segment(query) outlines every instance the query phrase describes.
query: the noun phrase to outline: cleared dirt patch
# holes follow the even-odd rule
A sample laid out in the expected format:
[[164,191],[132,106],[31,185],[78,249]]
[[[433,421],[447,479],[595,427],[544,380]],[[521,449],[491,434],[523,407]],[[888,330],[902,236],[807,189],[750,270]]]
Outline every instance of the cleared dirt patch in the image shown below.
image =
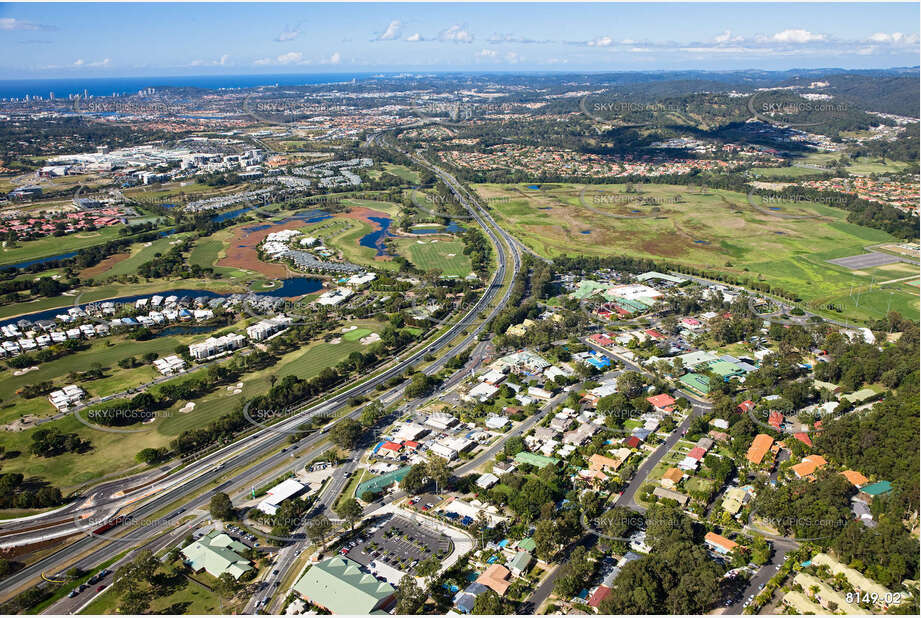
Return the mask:
[[281,224],[274,224],[266,228],[248,232],[247,228],[262,227],[262,225],[254,224],[236,230],[226,250],[226,256],[217,261],[216,265],[253,271],[264,275],[269,278],[284,278],[288,272],[287,266],[279,263],[266,263],[261,261],[258,256],[258,245],[271,233],[288,229],[298,229],[305,226],[305,221],[292,221]]
[[105,273],[116,264],[127,259],[131,256],[130,252],[125,252],[112,255],[104,259],[94,266],[85,269],[78,275],[82,279],[92,278]]

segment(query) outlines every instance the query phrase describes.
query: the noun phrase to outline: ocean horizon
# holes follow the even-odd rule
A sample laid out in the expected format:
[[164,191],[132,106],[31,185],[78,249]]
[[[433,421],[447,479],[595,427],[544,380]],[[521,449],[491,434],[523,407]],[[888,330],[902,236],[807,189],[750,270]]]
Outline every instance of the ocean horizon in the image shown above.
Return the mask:
[[180,87],[195,87],[214,90],[223,89],[249,88],[274,85],[289,86],[345,82],[355,79],[367,79],[379,76],[390,77],[407,74],[404,72],[377,72],[322,73],[310,74],[268,74],[129,77],[27,79],[14,79],[0,80],[0,99],[23,98],[27,95],[48,98],[53,91],[56,98],[65,98],[71,94],[81,94],[86,90],[87,94],[98,97],[105,96],[132,94],[147,88]]

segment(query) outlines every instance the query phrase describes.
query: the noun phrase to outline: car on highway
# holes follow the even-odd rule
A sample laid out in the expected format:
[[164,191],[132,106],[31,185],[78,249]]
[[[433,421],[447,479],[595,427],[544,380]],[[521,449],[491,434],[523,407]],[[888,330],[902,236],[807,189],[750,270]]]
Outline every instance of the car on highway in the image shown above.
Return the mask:
[[96,591],[99,592],[103,591],[107,586],[107,584],[102,584],[96,588]]

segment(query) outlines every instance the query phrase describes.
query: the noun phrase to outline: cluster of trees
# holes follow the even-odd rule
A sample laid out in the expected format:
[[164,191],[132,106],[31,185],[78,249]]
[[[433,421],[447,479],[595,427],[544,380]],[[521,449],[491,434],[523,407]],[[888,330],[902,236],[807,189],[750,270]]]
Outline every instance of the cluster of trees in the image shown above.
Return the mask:
[[492,248],[488,239],[484,233],[477,228],[471,226],[460,236],[464,244],[464,248],[463,252],[470,259],[473,271],[482,277],[488,276],[491,266],[491,260]]
[[60,489],[52,487],[25,482],[22,473],[5,473],[0,476],[0,508],[17,508],[22,509],[58,506],[64,502]]
[[706,614],[719,598],[719,582],[724,570],[710,558],[703,544],[704,529],[691,521],[679,508],[656,504],[646,512],[646,541],[653,550],[647,555],[624,565],[615,582],[619,593],[608,595],[599,608],[601,614]]
[[181,243],[170,248],[165,254],[157,253],[153,258],[139,266],[137,271],[140,276],[148,278],[166,278],[170,277],[195,278],[210,276],[215,271],[210,267],[204,267],[198,264],[190,262],[185,254],[192,249],[192,240],[188,238]]
[[41,457],[53,457],[67,452],[80,453],[88,451],[92,448],[90,441],[82,439],[77,433],[64,433],[56,428],[38,428],[32,435],[32,442],[30,446],[30,452],[34,455]]
[[783,535],[811,541],[824,546],[831,542],[851,519],[850,498],[856,491],[843,475],[831,472],[820,472],[816,481],[804,479],[795,481],[771,490],[759,491],[752,511]]

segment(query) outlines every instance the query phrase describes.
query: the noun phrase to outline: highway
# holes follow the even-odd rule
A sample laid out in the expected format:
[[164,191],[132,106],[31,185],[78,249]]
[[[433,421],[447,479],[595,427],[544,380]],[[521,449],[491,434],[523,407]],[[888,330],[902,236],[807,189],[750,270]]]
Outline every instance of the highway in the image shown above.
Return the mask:
[[[207,504],[213,494],[221,491],[230,492],[236,487],[248,487],[259,475],[258,471],[244,470],[211,488],[204,494],[190,500],[186,498],[216,484],[227,473],[268,455],[286,444],[289,434],[310,417],[321,414],[330,415],[347,404],[351,398],[376,394],[376,387],[401,374],[430,354],[441,352],[456,338],[470,329],[463,339],[425,369],[427,373],[435,373],[452,358],[463,351],[476,339],[488,320],[504,307],[511,295],[511,285],[507,289],[486,320],[475,326],[478,315],[488,308],[502,287],[507,274],[508,258],[506,247],[511,254],[512,276],[517,275],[521,261],[516,245],[501,228],[492,228],[486,221],[494,222],[451,176],[438,169],[439,177],[447,178],[459,201],[482,227],[492,243],[497,256],[497,267],[483,295],[467,313],[433,341],[423,346],[363,383],[347,389],[323,402],[293,413],[290,419],[260,430],[189,465],[181,472],[182,482],[171,489],[153,491],[148,500],[130,512],[136,521],[149,521],[160,511],[177,502],[188,510]],[[76,560],[91,551],[91,563],[97,564],[105,561],[124,550],[127,545],[89,534],[55,553],[39,560],[3,580],[3,597],[7,598],[40,579],[42,573],[57,573]],[[324,434],[316,433],[299,442],[299,449],[314,446],[326,439]],[[287,455],[275,453],[258,466],[259,470],[271,469]],[[403,384],[380,398],[390,404],[402,390]],[[153,519],[150,534],[161,531],[165,523]],[[345,416],[354,418],[360,414],[360,407]],[[134,529],[131,538],[136,538],[142,534]],[[424,160],[418,159],[421,165],[428,165]]]
[[[482,210],[475,197],[469,194],[453,177],[433,166],[420,157],[413,156],[413,160],[442,177],[454,193],[460,203],[472,214],[490,238],[497,253],[498,268],[490,289],[505,278],[507,257],[502,241],[506,243],[512,257],[512,276],[516,276],[520,268],[520,255],[517,246],[506,232],[497,226],[492,230],[482,219],[492,220]],[[297,556],[309,543],[305,541],[298,541],[280,550],[276,563],[269,574],[264,577],[261,588],[247,605],[246,612],[254,612],[263,605],[268,605],[291,569],[297,564]],[[441,370],[448,361],[475,341],[488,322],[507,304],[511,293],[511,285],[509,285],[502,298],[486,319],[477,324],[450,353],[441,356],[424,369],[425,373],[431,375]],[[344,474],[324,489],[317,507],[312,511],[316,514],[324,513],[333,520],[336,516],[330,509],[349,482]],[[442,391],[451,388],[468,375],[471,369],[479,364],[485,352],[485,342],[478,342],[471,352],[471,358],[464,367],[454,372],[441,386]],[[381,398],[389,403],[398,400],[402,395],[405,385],[400,385]],[[356,455],[342,471],[351,473],[356,470],[360,457]],[[465,467],[472,471],[487,460],[482,455]],[[378,501],[365,507],[365,515],[382,507],[382,502]],[[367,139],[368,143],[375,143],[381,134],[374,134]],[[406,409],[417,406],[422,400],[407,402]],[[391,501],[400,500],[404,495],[399,492],[390,497]],[[475,306],[467,315],[477,315],[480,310]],[[396,148],[389,143],[381,142],[386,148]],[[493,454],[502,443],[492,446]],[[531,420],[531,426],[540,419]],[[457,469],[455,473],[467,473]],[[297,532],[303,532],[305,524]],[[276,609],[274,604],[268,607]]]

